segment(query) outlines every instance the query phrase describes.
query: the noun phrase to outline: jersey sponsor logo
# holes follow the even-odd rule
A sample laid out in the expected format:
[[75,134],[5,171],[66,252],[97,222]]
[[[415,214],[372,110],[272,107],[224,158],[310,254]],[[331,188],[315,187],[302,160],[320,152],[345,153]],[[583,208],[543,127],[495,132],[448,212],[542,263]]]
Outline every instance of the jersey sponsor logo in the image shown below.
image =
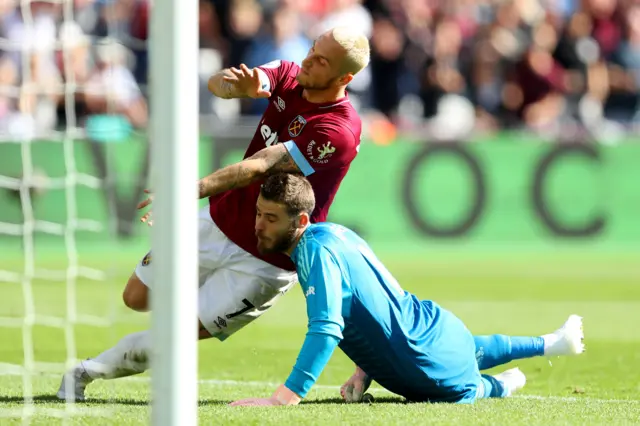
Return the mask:
[[279,112],[283,112],[285,108],[285,103],[278,95],[277,100],[278,101],[274,100],[273,102],[276,108]]
[[305,292],[305,297],[307,297],[311,295],[315,295],[315,288],[312,286],[310,286],[307,290],[306,294]]
[[266,146],[268,147],[278,143],[278,136],[277,132],[273,131],[270,127],[263,123],[260,127],[260,131],[261,135],[265,141]]
[[280,67],[281,63],[281,60],[274,60],[272,61],[267,63],[259,67],[261,68],[270,69],[274,69]]
[[329,159],[336,151],[336,147],[332,146],[330,141],[329,141],[322,145],[317,144],[313,139],[307,147],[307,155],[313,162],[317,163],[324,164],[328,163]]
[[300,135],[304,127],[307,123],[307,122],[302,116],[298,115],[291,122],[288,127],[289,135],[292,137],[296,137]]
[[142,266],[146,266],[151,263],[152,258],[151,251],[149,251],[144,257],[141,262]]

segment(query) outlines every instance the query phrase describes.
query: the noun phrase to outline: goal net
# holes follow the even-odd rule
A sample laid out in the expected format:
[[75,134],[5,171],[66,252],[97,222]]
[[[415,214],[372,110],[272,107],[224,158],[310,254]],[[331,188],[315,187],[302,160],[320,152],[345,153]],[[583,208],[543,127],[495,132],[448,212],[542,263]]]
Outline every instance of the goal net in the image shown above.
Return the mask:
[[[136,206],[150,171],[148,130],[150,126],[147,83],[149,2],[145,0],[126,1],[62,0],[3,0],[0,4],[0,207],[0,389],[0,424],[6,418],[41,424],[51,417],[70,419],[74,416],[112,416],[113,381],[98,385],[96,403],[86,405],[61,403],[54,397],[64,372],[79,361],[105,350],[130,331],[148,327],[148,316],[131,314],[122,306],[121,291],[136,262],[148,247],[148,229],[136,224]],[[144,401],[150,392],[149,377],[136,378],[118,397]],[[175,2],[165,2],[163,16],[168,17]],[[191,10],[195,29],[195,3]]]

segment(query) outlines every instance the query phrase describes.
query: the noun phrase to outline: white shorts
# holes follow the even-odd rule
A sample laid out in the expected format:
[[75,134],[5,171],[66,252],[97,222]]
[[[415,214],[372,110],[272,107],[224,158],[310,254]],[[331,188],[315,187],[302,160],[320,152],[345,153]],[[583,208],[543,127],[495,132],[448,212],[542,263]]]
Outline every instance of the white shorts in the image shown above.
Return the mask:
[[[285,293],[297,283],[297,274],[272,265],[250,254],[228,239],[211,218],[208,205],[199,212],[199,276],[198,315],[201,322],[211,335],[222,341],[264,313]],[[135,274],[148,288],[153,288],[153,263],[149,253],[136,265]]]

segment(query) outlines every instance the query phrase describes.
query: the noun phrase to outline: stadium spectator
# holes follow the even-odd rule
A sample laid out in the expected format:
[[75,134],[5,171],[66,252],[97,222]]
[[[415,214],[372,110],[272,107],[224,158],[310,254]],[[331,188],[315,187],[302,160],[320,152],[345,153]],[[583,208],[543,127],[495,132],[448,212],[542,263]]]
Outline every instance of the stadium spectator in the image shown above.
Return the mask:
[[[198,71],[201,87],[207,86],[202,76],[212,73],[211,67],[219,68],[244,62],[250,66],[277,58],[299,60],[322,29],[345,22],[356,26],[371,38],[372,58],[370,67],[349,86],[354,100],[364,117],[383,117],[400,132],[407,130],[425,131],[416,121],[426,123],[429,130],[437,129],[443,121],[440,115],[472,110],[471,129],[476,132],[493,132],[511,128],[548,131],[566,126],[593,129],[605,121],[633,131],[640,118],[640,4],[633,0],[323,0],[200,0],[199,27],[202,70]],[[49,67],[55,46],[62,42],[60,27],[66,23],[60,5],[49,2],[33,2],[29,8],[14,0],[1,2],[0,11],[0,35],[6,42],[2,47],[2,59],[12,59],[16,76],[12,79],[9,65],[4,64],[2,120],[7,121],[7,110],[19,104],[16,94],[24,79],[23,52],[38,49],[38,66]],[[149,0],[75,0],[73,17],[84,36],[95,46],[104,38],[114,39],[134,53],[133,65],[123,65],[133,76],[142,93],[146,98]],[[83,82],[82,72],[96,74],[93,53],[85,48],[71,47],[77,81]],[[244,102],[224,112],[225,119],[237,113],[259,115],[265,102]],[[209,100],[200,103],[202,113],[220,115]],[[65,124],[64,109],[59,103],[58,126]],[[65,74],[58,53],[58,73],[66,80]],[[75,108],[80,119],[85,112],[82,108]],[[139,116],[135,120],[138,126],[146,122]]]
[[127,60],[130,52],[121,44],[113,42],[106,42],[98,47],[96,54],[96,68],[86,82],[85,101],[91,113],[98,114],[116,113],[124,116],[134,127],[141,128],[145,127],[148,119],[147,104],[131,72],[126,65]]

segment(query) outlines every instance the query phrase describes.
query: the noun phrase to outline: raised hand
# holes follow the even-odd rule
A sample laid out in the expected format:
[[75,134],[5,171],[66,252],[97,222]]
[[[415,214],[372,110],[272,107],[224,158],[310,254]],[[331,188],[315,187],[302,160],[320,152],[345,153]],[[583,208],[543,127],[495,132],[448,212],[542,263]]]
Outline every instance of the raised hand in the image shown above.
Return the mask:
[[237,93],[242,93],[247,96],[254,99],[261,98],[268,98],[271,96],[271,92],[263,90],[257,68],[249,69],[245,64],[241,64],[239,69],[232,67],[228,70],[234,75],[232,76],[225,75],[222,80],[227,84],[231,85]]

